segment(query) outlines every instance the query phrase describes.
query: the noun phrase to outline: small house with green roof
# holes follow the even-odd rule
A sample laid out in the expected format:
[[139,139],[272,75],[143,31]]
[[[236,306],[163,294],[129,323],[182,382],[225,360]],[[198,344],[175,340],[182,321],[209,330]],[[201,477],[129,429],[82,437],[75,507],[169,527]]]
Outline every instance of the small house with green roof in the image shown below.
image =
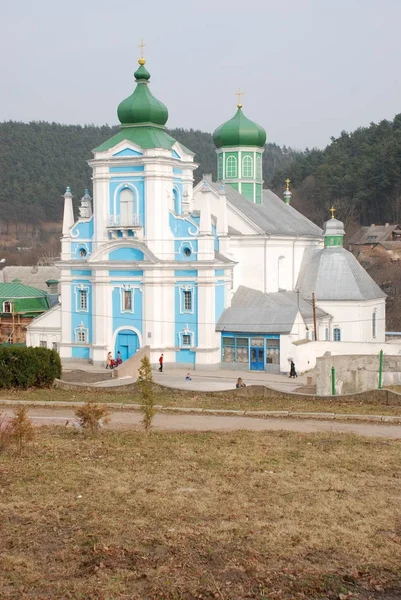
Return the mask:
[[26,339],[26,329],[33,319],[44,313],[50,308],[50,304],[48,295],[45,291],[23,284],[17,279],[9,283],[0,283],[0,343],[25,343]]
[[[292,207],[289,178],[281,198],[263,185],[262,158],[265,151],[266,130],[245,115],[240,101],[233,117],[215,129],[213,136],[217,157],[217,182],[207,175],[194,187],[195,155],[166,131],[168,109],[150,90],[150,75],[142,56],[135,74],[135,88],[116,108],[121,131],[94,149],[89,164],[92,170],[93,198],[87,188],[81,200],[78,219],[74,216],[71,189],[65,191],[60,268],[61,304],[34,319],[28,328],[29,345],[58,344],[63,361],[89,361],[104,366],[109,352],[125,361],[141,347],[149,345],[151,361],[155,366],[163,353],[165,368],[259,370],[275,372],[286,371],[290,356],[301,370],[314,367],[316,356],[328,351],[339,353],[344,342],[374,352],[385,339],[385,297],[342,248],[343,234],[342,223],[332,218],[321,228]],[[16,300],[6,299],[7,310]]]

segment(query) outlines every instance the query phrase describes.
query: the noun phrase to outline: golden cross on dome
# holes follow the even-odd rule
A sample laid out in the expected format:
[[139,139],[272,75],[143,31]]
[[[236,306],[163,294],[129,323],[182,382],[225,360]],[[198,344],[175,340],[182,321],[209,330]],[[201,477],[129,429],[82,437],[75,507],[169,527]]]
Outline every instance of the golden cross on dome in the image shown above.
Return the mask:
[[334,214],[336,211],[336,209],[332,206],[330,209],[331,214],[331,218],[334,218]]
[[241,96],[245,93],[240,89],[234,94],[237,95],[238,99],[237,107],[240,108],[242,108]]
[[286,185],[286,191],[289,191],[289,186],[291,181],[288,177],[285,181]]
[[140,55],[140,60],[138,61],[141,65],[145,64],[144,53],[144,51],[143,50],[146,45],[143,40],[144,39],[141,39],[141,43],[138,46],[139,49],[140,47],[141,57]]

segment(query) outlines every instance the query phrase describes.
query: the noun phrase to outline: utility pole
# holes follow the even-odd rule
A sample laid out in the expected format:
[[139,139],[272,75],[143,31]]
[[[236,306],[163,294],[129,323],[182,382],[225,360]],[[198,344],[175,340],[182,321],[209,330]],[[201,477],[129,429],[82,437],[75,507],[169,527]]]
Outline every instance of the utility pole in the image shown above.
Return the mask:
[[316,322],[316,306],[315,293],[312,293],[312,299],[313,319],[315,336],[315,341],[318,341],[317,320]]

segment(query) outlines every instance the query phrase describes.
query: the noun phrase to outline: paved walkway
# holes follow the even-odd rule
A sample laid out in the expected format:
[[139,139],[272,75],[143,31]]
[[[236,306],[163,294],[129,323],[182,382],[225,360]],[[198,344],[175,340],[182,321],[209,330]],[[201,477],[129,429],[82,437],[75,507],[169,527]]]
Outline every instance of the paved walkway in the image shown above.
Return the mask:
[[[162,374],[157,370],[153,370],[153,379],[158,383],[168,387],[193,391],[221,391],[234,389],[237,378],[241,377],[247,385],[264,385],[282,391],[293,391],[298,387],[305,385],[307,381],[307,374],[301,375],[296,379],[289,379],[288,375],[268,373],[261,371],[240,371],[224,369],[201,371],[191,371],[191,381],[184,380],[189,369],[171,368],[167,366]],[[106,371],[101,367],[78,361],[63,362],[64,370],[81,370],[91,372],[102,372]],[[96,383],[95,387],[113,387],[136,382],[133,377],[125,377],[120,379],[110,379]]]
[[[274,431],[281,430],[306,433],[326,432],[335,433],[351,433],[369,437],[375,437],[393,439],[401,439],[401,425],[389,425],[377,423],[346,423],[320,420],[296,419],[282,418],[266,419],[254,418],[250,417],[193,415],[187,414],[167,414],[157,413],[154,419],[154,429],[158,430],[179,431],[236,431],[240,430],[261,431]],[[74,409],[30,408],[27,412],[35,425],[62,425],[75,422]],[[111,419],[107,428],[116,429],[139,429],[142,417],[140,412],[120,410],[111,413]],[[13,410],[5,408],[3,412],[8,416],[13,415]]]

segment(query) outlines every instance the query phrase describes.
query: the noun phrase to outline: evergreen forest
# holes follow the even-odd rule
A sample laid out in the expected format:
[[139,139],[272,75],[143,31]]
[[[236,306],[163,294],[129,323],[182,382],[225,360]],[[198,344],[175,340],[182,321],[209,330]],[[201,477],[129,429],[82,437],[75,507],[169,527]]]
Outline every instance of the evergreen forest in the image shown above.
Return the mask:
[[[271,143],[266,144],[263,165],[263,173],[266,186],[281,194],[287,177],[291,178],[293,194],[293,205],[318,224],[322,224],[329,216],[328,208],[334,204],[338,216],[348,224],[352,222],[365,224],[391,222],[399,222],[401,207],[401,113],[391,121],[385,120],[357,130],[351,133],[343,132],[323,150],[310,149],[300,152]],[[41,122],[22,123],[9,121],[0,123],[0,221],[5,222],[25,222],[36,226],[45,221],[60,221],[62,214],[62,195],[69,184],[77,206],[86,186],[91,190],[90,168],[86,162],[92,157],[91,150],[117,132],[117,127],[87,125],[83,126]],[[195,152],[199,167],[195,172],[196,183],[206,172],[216,177],[216,156],[211,134],[195,130],[173,129],[168,132],[179,141]]]
[[[98,126],[61,125],[56,123],[39,122],[23,123],[11,121],[0,123],[0,220],[4,222],[26,222],[37,226],[44,221],[59,221],[62,217],[63,202],[61,197],[67,185],[71,187],[74,197],[76,207],[87,186],[92,194],[91,183],[91,170],[87,162],[92,156],[91,150],[118,132],[118,127]],[[195,130],[173,129],[168,132],[176,139],[196,153],[195,159],[199,166],[194,175],[196,184],[204,173],[211,173],[216,179],[216,154],[211,134]],[[264,157],[264,175],[266,182],[270,183],[276,171],[289,165],[297,154],[290,149],[282,148],[274,144],[268,144]]]

